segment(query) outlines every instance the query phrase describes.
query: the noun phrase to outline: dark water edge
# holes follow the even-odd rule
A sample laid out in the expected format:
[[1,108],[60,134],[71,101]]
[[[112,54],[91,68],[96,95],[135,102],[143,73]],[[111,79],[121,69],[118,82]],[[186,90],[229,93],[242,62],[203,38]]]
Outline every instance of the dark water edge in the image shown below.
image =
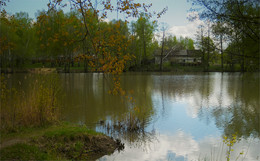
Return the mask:
[[[144,65],[146,66],[136,67],[131,67],[124,72],[242,72],[240,68],[240,67],[237,66],[231,69],[232,68],[224,68],[223,71],[222,70],[220,66],[221,65],[216,65],[210,66],[208,70],[204,70],[203,66],[182,65],[168,65],[163,68],[162,71],[159,69],[158,65]],[[36,67],[22,67],[20,68],[2,68],[0,69],[1,73],[32,73],[36,72],[40,69],[50,69],[54,72],[60,73],[94,73],[90,71],[92,70],[88,70],[88,72],[85,72],[84,68],[82,67],[71,67],[70,70],[65,72],[63,67],[48,67],[44,68],[40,67],[34,68]],[[259,69],[251,69],[249,68],[248,70],[243,72],[260,72]]]
[[[90,72],[85,72],[84,69],[70,69],[70,71],[69,72],[65,72],[62,68],[20,68],[14,69],[8,68],[6,69],[0,69],[0,73],[10,74],[17,73],[44,73],[46,72],[41,72],[41,69],[49,71],[47,70],[49,70],[53,73],[103,73],[97,71],[93,72],[89,71]],[[126,71],[123,73],[130,72],[188,72],[186,73],[193,72],[222,72],[227,73],[242,72],[238,69],[232,70],[229,69],[221,71],[223,70],[220,69],[210,69],[207,71],[206,71],[202,68],[197,68],[199,67],[193,68],[187,67],[189,68],[178,68],[164,69],[161,71],[158,69],[148,69],[146,68],[142,69],[142,68],[131,70]],[[260,71],[246,71],[244,72],[241,73],[249,73],[260,72]]]

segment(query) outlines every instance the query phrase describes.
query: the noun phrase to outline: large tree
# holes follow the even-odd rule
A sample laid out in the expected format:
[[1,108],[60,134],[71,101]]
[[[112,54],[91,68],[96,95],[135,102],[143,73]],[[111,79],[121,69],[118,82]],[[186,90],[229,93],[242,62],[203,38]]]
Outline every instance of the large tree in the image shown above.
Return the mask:
[[[210,21],[214,23],[219,23],[224,24],[229,30],[222,30],[229,32],[223,33],[229,36],[231,44],[237,43],[240,48],[237,53],[233,53],[230,51],[228,52],[239,57],[238,63],[241,65],[241,71],[247,70],[253,67],[255,69],[259,68],[259,49],[260,31],[259,27],[260,23],[260,19],[259,12],[260,14],[259,5],[259,0],[226,0],[222,1],[216,0],[190,0],[193,5],[192,11],[199,11],[200,18]],[[223,34],[217,33],[221,36]]]
[[210,28],[208,24],[207,29],[208,30],[204,30],[206,29],[205,26],[200,26],[200,30],[198,31],[197,38],[197,45],[200,50],[201,50],[202,54],[202,63],[204,70],[205,71],[209,71],[209,69],[210,63],[214,63],[216,56],[216,51],[215,53],[216,48],[214,42],[210,36]]
[[152,22],[151,21],[149,17],[143,13],[142,13],[136,22],[132,24],[133,26],[133,32],[134,38],[133,36],[136,45],[135,50],[136,50],[135,53],[136,61],[137,65],[145,65],[148,59],[150,59],[152,56],[152,47],[154,35],[154,32],[156,28],[156,24]]
[[225,35],[229,34],[227,32],[228,28],[226,27],[224,23],[221,23],[219,22],[212,25],[212,32],[217,43],[216,46],[219,51],[220,51],[221,57],[221,70],[223,73],[224,69],[224,50],[223,46],[227,39],[227,36]]

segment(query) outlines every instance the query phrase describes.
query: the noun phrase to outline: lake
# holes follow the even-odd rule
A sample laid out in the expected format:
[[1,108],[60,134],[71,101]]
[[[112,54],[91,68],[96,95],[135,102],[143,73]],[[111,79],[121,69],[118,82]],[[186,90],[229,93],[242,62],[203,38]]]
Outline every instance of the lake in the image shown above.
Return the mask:
[[[62,101],[63,105],[62,112],[62,116],[65,121],[79,124],[83,124],[92,129],[120,139],[125,145],[124,150],[115,152],[99,159],[100,161],[115,160],[121,161],[122,160],[176,160],[180,161],[201,160],[226,160],[228,146],[223,143],[223,136],[237,136],[237,141],[231,148],[231,160],[260,160],[260,86],[259,73],[186,73],[182,74],[164,73],[124,73],[121,78],[121,86],[135,101],[135,105],[139,107],[142,113],[142,118],[145,123],[142,130],[137,132],[130,132],[113,128],[113,124],[120,122],[126,115],[133,105],[123,96],[114,96],[107,93],[112,88],[111,83],[111,78],[100,73],[73,73],[69,74],[59,74],[60,79],[64,95]],[[25,74],[15,74],[10,76],[13,87],[19,82],[25,85],[21,88],[26,88],[28,83],[33,79],[33,75]]]

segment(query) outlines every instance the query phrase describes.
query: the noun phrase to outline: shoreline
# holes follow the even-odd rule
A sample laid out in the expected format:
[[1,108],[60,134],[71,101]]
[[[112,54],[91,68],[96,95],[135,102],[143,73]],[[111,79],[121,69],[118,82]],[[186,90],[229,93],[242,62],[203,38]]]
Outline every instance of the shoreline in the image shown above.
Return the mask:
[[117,150],[121,150],[125,147],[120,141],[113,138],[89,129],[84,126],[75,125],[62,123],[63,124],[43,127],[37,128],[26,128],[20,131],[9,133],[1,133],[1,138],[0,151],[1,153],[0,160],[79,160],[84,159],[91,160],[95,160],[105,155],[111,154]]
[[[3,73],[7,74],[20,73],[31,73],[35,74],[44,73],[101,73],[103,72],[94,71],[96,72],[88,71],[90,72],[85,72],[84,69],[72,69],[68,72],[64,72],[66,71],[59,69],[61,68],[48,68],[42,67],[44,68],[31,68],[17,69],[11,70],[10,68],[6,69],[0,69],[0,72]],[[122,73],[135,72],[159,72],[157,73],[164,72],[162,73],[169,72],[174,72],[178,73],[181,72],[185,72],[189,73],[192,72],[197,73],[202,72],[200,73],[215,72],[219,72],[232,73],[239,72],[243,73],[252,72],[260,72],[258,71],[244,71],[244,72],[237,70],[232,71],[230,70],[223,70],[225,71],[209,69],[208,71],[205,71],[201,69],[196,68],[192,69],[183,69],[175,68],[173,69],[165,69],[161,71],[159,70],[133,70],[125,71]]]

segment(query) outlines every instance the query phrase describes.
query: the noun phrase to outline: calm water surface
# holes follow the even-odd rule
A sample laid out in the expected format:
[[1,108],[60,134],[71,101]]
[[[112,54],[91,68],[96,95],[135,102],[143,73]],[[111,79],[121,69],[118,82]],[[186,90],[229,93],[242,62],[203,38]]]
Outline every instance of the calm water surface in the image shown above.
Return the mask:
[[[242,74],[238,73],[191,73],[187,74],[157,73],[127,73],[122,76],[122,87],[132,95],[136,100],[136,104],[142,111],[146,111],[143,117],[145,124],[143,131],[138,133],[130,133],[123,131],[117,131],[112,128],[107,128],[108,124],[116,122],[126,114],[131,106],[123,97],[109,95],[108,91],[111,87],[110,77],[100,74],[80,74],[60,74],[61,82],[65,93],[63,102],[64,106],[62,112],[63,118],[67,121],[80,124],[85,124],[90,128],[103,132],[116,138],[120,138],[125,145],[125,150],[100,158],[101,161],[112,160],[141,160],[176,160],[180,161],[201,160],[225,160],[227,147],[223,142],[222,136],[229,136],[236,133],[240,141],[234,145],[230,160],[247,160],[249,161],[260,160],[260,104],[259,73]],[[24,75],[17,75],[13,78],[23,81],[30,81],[23,79]],[[105,125],[99,124],[102,119]]]

